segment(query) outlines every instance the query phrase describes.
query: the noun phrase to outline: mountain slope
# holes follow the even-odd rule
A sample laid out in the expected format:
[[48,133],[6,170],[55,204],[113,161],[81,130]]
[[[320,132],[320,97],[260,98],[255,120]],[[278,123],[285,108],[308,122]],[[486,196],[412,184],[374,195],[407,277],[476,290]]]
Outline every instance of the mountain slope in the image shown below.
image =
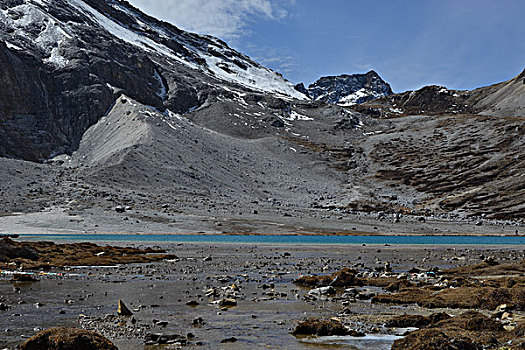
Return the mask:
[[370,113],[387,117],[415,114],[474,114],[510,117],[525,117],[525,70],[522,73],[507,81],[486,87],[482,87],[471,91],[461,90],[451,90],[441,86],[427,86],[415,91],[409,91],[384,97],[365,103],[363,106],[354,109],[365,112],[371,107]]
[[161,110],[168,109],[177,114],[203,104],[209,93],[228,86],[256,92],[275,94],[284,98],[306,99],[292,85],[276,73],[254,62],[247,57],[231,49],[223,42],[215,38],[184,32],[173,26],[145,15],[123,1],[86,0],[2,1],[0,9],[0,69],[3,73],[0,82],[0,137],[0,155],[31,160],[40,160],[61,152],[71,152],[77,148],[82,134],[106,112],[117,97],[122,93]]

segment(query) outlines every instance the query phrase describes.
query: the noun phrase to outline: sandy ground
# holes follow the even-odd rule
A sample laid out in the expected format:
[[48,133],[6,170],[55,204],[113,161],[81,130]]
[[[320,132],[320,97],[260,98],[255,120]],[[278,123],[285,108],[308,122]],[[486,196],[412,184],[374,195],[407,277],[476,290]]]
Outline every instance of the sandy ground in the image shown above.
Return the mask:
[[394,215],[364,213],[360,212],[354,213],[328,212],[324,210],[306,209],[294,209],[292,215],[275,215],[275,210],[259,208],[255,215],[249,206],[244,206],[236,214],[215,212],[211,214],[202,209],[193,208],[187,212],[182,212],[176,209],[157,210],[145,209],[133,209],[120,214],[113,210],[89,209],[77,211],[59,207],[48,208],[40,212],[26,213],[5,213],[0,216],[0,233],[10,234],[77,233],[160,233],[168,234],[201,233],[219,234],[224,233],[275,234],[381,234],[426,235],[430,234],[453,235],[508,235],[523,234],[525,230],[521,224],[485,221],[481,225],[479,220],[458,220],[435,218],[427,218],[422,223],[420,217],[408,216],[401,216],[397,223]]
[[[387,260],[395,271],[405,271],[414,266],[443,268],[480,262],[481,256],[494,256],[501,261],[523,259],[523,248],[510,247],[377,246],[297,246],[209,244],[167,244],[162,247],[177,255],[178,259],[158,263],[105,267],[62,269],[50,272],[64,272],[63,276],[40,275],[40,281],[32,283],[14,283],[8,281],[9,275],[0,276],[0,294],[10,309],[0,312],[1,346],[12,350],[19,343],[39,330],[58,325],[82,326],[94,329],[109,337],[121,349],[144,349],[144,342],[141,338],[146,332],[185,335],[192,332],[187,347],[240,349],[253,348],[292,349],[330,348],[329,343],[337,343],[341,349],[389,349],[396,336],[381,327],[387,315],[401,314],[408,311],[425,314],[431,311],[412,307],[400,307],[371,304],[369,300],[349,304],[351,315],[346,319],[357,328],[366,331],[378,326],[382,332],[362,338],[329,338],[313,340],[295,338],[290,333],[299,320],[312,316],[335,316],[344,309],[339,299],[329,299],[306,302],[304,297],[309,290],[290,283],[302,274],[331,273],[343,267],[354,267],[363,272],[382,267]],[[221,309],[204,294],[211,287],[222,288],[233,284],[240,288],[237,307]],[[135,323],[113,319],[120,298],[134,311]],[[168,321],[166,327],[154,325],[153,320]],[[231,343],[220,343],[234,336],[238,341]],[[204,324],[192,325],[199,316]],[[188,301],[197,301],[197,306],[187,306]],[[460,310],[446,310],[453,315]]]

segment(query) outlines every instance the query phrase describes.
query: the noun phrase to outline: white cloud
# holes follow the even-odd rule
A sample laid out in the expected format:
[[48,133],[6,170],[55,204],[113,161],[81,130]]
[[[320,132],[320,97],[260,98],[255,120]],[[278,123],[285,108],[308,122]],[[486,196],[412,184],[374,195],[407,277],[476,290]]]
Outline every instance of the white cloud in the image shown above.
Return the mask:
[[241,37],[248,33],[246,27],[248,22],[256,18],[263,18],[277,20],[287,17],[287,11],[283,5],[291,3],[296,0],[283,1],[279,0],[162,0],[128,0],[135,6],[151,15],[174,24],[182,29],[203,34],[209,34],[226,39],[233,39]]

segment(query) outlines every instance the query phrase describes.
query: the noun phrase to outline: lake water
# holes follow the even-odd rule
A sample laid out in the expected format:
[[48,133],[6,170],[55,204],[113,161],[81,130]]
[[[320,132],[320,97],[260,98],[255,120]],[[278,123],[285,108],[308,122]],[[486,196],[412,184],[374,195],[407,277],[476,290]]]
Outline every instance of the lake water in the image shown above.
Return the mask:
[[27,240],[70,241],[111,242],[122,242],[137,243],[146,242],[179,243],[222,243],[245,244],[268,244],[289,245],[304,244],[311,245],[328,244],[340,245],[373,244],[412,245],[525,245],[525,236],[404,236],[400,235],[348,236],[308,236],[286,235],[215,235],[193,234],[176,235],[171,234],[73,234],[21,234],[20,239]]

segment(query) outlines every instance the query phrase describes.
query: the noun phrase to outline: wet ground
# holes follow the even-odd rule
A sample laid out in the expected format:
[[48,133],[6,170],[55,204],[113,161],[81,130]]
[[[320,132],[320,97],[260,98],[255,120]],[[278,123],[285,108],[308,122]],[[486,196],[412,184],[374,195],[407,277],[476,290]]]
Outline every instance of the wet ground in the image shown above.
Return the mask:
[[[500,260],[523,258],[523,250],[510,247],[485,248],[475,247],[384,246],[290,246],[286,247],[220,244],[170,244],[161,247],[177,255],[178,259],[156,263],[103,267],[87,267],[53,270],[48,272],[64,272],[62,276],[43,274],[37,282],[9,282],[10,275],[4,273],[0,278],[0,295],[9,307],[8,311],[0,311],[0,345],[11,350],[26,338],[33,335],[39,330],[59,325],[82,326],[96,331],[108,337],[121,349],[144,349],[146,333],[178,334],[185,339],[185,347],[242,349],[253,348],[292,349],[330,348],[353,349],[389,349],[395,338],[393,331],[380,328],[387,316],[408,312],[425,313],[429,311],[411,307],[371,304],[369,300],[358,301],[347,306],[351,313],[345,318],[352,326],[368,334],[363,338],[340,337],[296,338],[290,334],[297,322],[307,317],[336,316],[345,308],[338,297],[306,301],[309,289],[296,286],[291,282],[303,274],[328,274],[345,267],[354,267],[361,271],[370,271],[383,266],[387,260],[395,271],[405,271],[414,266],[443,268],[480,262],[483,256],[491,255]],[[234,284],[239,290],[235,292],[237,305],[232,307],[221,307],[215,303],[229,293]],[[128,318],[116,318],[118,300],[123,300],[135,315]],[[210,288],[215,288],[215,296],[206,295]],[[165,345],[164,348],[177,348],[177,345]],[[459,311],[448,310],[452,315]],[[193,301],[196,306],[186,305]]]

